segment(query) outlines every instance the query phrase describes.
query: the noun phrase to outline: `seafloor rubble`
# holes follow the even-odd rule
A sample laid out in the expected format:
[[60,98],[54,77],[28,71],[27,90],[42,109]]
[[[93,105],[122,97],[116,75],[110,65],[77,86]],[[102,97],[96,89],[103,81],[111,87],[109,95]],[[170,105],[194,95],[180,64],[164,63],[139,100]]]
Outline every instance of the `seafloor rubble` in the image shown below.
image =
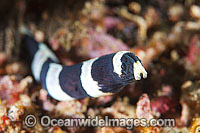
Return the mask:
[[[56,2],[52,0],[48,1],[30,0],[29,1],[21,0],[10,2],[3,0],[0,6],[1,21],[0,22],[0,92],[0,131],[9,132],[100,132],[107,133],[120,132],[161,132],[165,133],[170,132],[198,132],[200,123],[200,35],[200,0],[174,0],[170,1],[160,0],[138,0],[134,1],[116,0],[106,0],[74,1],[70,0],[66,1],[60,0]],[[31,74],[29,65],[21,56],[25,52],[20,48],[21,37],[19,30],[22,25],[26,25],[31,31],[37,41],[44,42],[49,45],[58,57],[62,64],[69,65],[75,64],[84,60],[115,52],[122,50],[129,50],[136,54],[141,60],[148,72],[148,78],[129,85],[116,95],[96,98],[89,98],[72,101],[59,102],[49,97],[47,93],[39,84],[35,82]],[[176,121],[176,127],[136,127],[130,130],[120,127],[49,127],[45,128],[38,122],[35,127],[29,128],[25,126],[23,120],[27,114],[34,114],[38,119],[45,115],[49,115],[52,118],[84,118],[97,116],[102,117],[107,115],[111,118],[174,118]]]

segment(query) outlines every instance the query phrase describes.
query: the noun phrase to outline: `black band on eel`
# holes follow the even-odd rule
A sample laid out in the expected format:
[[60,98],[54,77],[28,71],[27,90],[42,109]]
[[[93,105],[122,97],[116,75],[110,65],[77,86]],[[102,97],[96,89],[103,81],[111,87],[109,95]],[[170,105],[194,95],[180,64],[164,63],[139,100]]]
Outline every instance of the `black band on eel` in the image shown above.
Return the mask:
[[34,38],[29,35],[25,35],[23,43],[25,43],[24,45],[28,51],[29,55],[31,58],[31,67],[33,75],[36,81],[40,82],[43,88],[47,90],[49,95],[55,99],[61,101],[77,99],[88,97],[98,97],[112,94],[118,92],[130,83],[136,80],[147,77],[147,73],[144,68],[139,58],[132,53],[128,51],[120,51],[116,53],[109,54],[98,58],[88,60],[76,65],[68,66],[64,66],[59,63],[57,58],[53,52],[43,43],[38,43]]

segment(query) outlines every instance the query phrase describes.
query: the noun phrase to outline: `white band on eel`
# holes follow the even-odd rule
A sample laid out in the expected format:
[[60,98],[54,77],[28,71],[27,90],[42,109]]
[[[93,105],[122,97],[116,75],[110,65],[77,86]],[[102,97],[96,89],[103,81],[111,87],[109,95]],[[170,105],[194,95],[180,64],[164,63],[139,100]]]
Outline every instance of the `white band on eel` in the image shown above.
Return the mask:
[[130,53],[130,51],[122,51],[118,52],[114,55],[113,60],[113,62],[114,72],[117,73],[119,77],[121,76],[122,72],[122,67],[121,69],[122,64],[121,60],[122,56],[126,53]]
[[92,67],[93,62],[99,58],[94,58],[96,59],[91,59],[87,61],[83,62],[83,64],[81,68],[81,73],[80,77],[83,89],[84,89],[89,96],[93,97],[97,97],[102,96],[109,95],[112,93],[105,93],[99,90],[102,88],[98,86],[98,82],[93,80],[91,73]]
[[62,89],[59,82],[59,77],[60,73],[62,70],[62,66],[58,64],[54,63],[50,63],[46,78],[46,84],[47,88],[46,86],[48,92],[51,96],[57,100],[62,101],[71,100],[75,99],[65,93]]
[[53,61],[58,62],[58,60],[54,54],[54,52],[53,54],[45,44],[42,43],[37,46],[39,46],[39,50],[36,53],[34,57],[32,62],[31,67],[33,74],[34,77],[36,81],[40,81],[40,75],[42,68],[44,64],[47,60],[49,58],[51,58]]

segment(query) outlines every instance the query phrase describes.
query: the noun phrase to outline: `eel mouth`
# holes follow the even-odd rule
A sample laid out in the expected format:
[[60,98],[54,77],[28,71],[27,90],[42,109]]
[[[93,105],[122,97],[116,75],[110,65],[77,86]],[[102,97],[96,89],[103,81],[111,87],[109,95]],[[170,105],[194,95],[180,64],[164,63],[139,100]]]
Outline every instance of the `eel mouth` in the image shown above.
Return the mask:
[[132,60],[133,68],[133,72],[135,80],[139,80],[147,78],[147,72],[143,66],[140,60],[137,56],[132,53],[127,56]]
[[141,80],[143,77],[144,79],[147,78],[147,73],[143,66],[142,65],[140,61],[137,61],[133,63],[133,68],[135,80]]
[[123,76],[126,78],[123,78],[127,81],[131,82],[130,83],[134,81],[132,80],[139,80],[147,78],[147,72],[143,66],[139,58],[134,54],[130,52],[126,53],[123,56],[121,61],[125,63],[122,63]]

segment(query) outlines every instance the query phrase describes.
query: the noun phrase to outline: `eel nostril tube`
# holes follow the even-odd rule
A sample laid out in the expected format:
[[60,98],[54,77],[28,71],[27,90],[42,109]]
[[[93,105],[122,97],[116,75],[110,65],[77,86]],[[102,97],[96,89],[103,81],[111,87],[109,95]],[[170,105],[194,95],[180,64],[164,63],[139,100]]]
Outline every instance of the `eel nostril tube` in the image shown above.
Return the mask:
[[143,78],[144,78],[142,73],[140,73],[140,77]]

